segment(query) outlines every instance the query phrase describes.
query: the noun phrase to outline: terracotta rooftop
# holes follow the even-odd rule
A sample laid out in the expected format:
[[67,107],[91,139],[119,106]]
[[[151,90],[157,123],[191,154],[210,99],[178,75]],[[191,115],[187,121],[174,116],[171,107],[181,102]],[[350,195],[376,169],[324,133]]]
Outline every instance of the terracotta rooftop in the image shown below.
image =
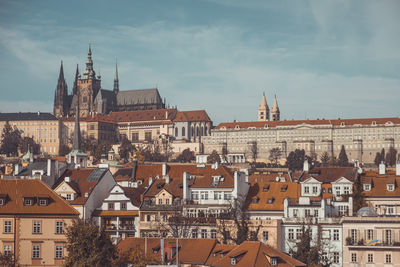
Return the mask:
[[85,193],[90,194],[99,181],[108,171],[107,169],[92,169],[86,168],[88,169],[67,169],[63,174],[56,182],[53,187],[54,190],[56,188],[64,181],[65,177],[70,177],[70,182],[67,182],[69,186],[70,186],[77,192],[77,197],[73,200],[68,203],[75,205],[82,205],[86,203],[87,198],[85,198]]
[[318,168],[313,168],[309,171],[304,173],[300,171],[299,172],[295,172],[291,174],[294,181],[300,178],[300,181],[304,181],[309,178],[312,177],[319,181],[323,183],[329,183],[333,182],[342,177],[344,177],[350,181],[354,181],[357,171],[357,169],[353,167],[316,167]]
[[[363,194],[367,197],[393,197],[400,198],[400,177],[396,175],[395,171],[386,171],[385,175],[380,175],[378,171],[365,171],[361,176],[361,180],[362,184],[371,184],[371,191],[363,191]],[[387,187],[388,184],[394,184],[394,191],[389,191]]]
[[211,120],[205,110],[195,110],[193,111],[178,111],[173,121],[178,122],[183,122],[187,121],[194,122],[194,121],[211,122]]
[[[23,214],[30,215],[28,214],[43,215],[72,215],[76,216],[80,214],[62,198],[54,192],[45,184],[40,180],[3,179],[0,179],[0,195],[4,196],[6,199],[5,205],[0,205],[0,215],[9,214]],[[33,198],[33,205],[29,206],[24,205],[24,198],[30,197]],[[48,205],[40,206],[38,202],[39,198],[44,198],[48,199]]]
[[[286,254],[275,249],[260,242],[252,241],[246,241],[241,244],[234,247],[229,252],[225,253],[221,256],[221,252],[217,251],[221,249],[216,246],[212,252],[207,262],[206,266],[232,266],[232,259],[236,259],[236,265],[234,266],[245,267],[252,266],[256,267],[275,266],[305,266],[307,265],[291,257]],[[276,265],[272,265],[270,261],[276,260]]]
[[227,122],[221,123],[215,128],[220,130],[223,126],[227,129],[233,129],[237,127],[242,128],[250,128],[248,127],[263,128],[267,127],[271,128],[289,126],[294,126],[306,124],[311,125],[316,125],[339,126],[343,125],[347,126],[360,125],[372,125],[374,121],[378,125],[383,125],[390,122],[394,124],[400,124],[400,118],[394,117],[390,118],[374,118],[352,119],[338,119],[330,120],[326,119],[316,120],[295,120],[273,121],[261,121],[239,122]]

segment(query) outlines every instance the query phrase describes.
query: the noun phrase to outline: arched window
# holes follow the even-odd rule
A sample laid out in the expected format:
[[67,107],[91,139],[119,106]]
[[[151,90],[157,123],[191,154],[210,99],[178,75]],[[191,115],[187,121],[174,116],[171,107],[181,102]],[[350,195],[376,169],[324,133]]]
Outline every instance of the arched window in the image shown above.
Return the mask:
[[176,126],[175,131],[175,137],[179,136],[178,135],[178,128]]
[[182,135],[184,138],[185,134],[185,127],[182,127]]
[[191,134],[193,138],[194,135],[194,127],[192,125],[191,130]]
[[205,126],[205,134],[207,137],[208,133],[208,128],[209,127]]

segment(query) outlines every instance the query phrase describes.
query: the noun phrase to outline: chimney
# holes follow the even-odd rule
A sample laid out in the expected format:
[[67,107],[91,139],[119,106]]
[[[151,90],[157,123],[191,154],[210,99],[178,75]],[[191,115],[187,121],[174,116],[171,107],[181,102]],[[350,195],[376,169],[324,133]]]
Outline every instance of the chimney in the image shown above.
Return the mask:
[[14,170],[14,175],[18,175],[20,171],[20,166],[18,162],[16,165],[15,163]]
[[396,176],[400,176],[400,163],[399,160],[396,164]]
[[51,159],[48,159],[47,162],[47,176],[51,176],[51,166],[52,164]]
[[170,183],[170,179],[169,175],[166,175],[165,178],[166,184],[169,184]]
[[183,175],[183,200],[185,201],[189,199],[190,197],[189,186],[190,174],[186,172],[184,172]]
[[70,182],[70,180],[71,182],[70,177],[68,177],[68,176],[64,178],[65,183],[66,182]]
[[303,166],[303,170],[304,172],[308,172],[309,170],[309,164],[307,158],[304,162]]
[[381,161],[381,163],[379,165],[379,175],[385,175],[386,169],[385,165],[383,161]]
[[165,119],[168,119],[168,111],[166,111],[165,114]]
[[131,180],[134,181],[136,180],[136,176],[137,164],[137,156],[138,155],[134,154],[132,163],[132,167]]
[[164,163],[162,165],[162,177],[165,177],[167,173],[167,165],[168,164]]
[[212,165],[212,169],[218,169],[219,167],[219,162],[217,161],[213,164]]
[[153,182],[153,178],[151,176],[149,179],[149,188]]

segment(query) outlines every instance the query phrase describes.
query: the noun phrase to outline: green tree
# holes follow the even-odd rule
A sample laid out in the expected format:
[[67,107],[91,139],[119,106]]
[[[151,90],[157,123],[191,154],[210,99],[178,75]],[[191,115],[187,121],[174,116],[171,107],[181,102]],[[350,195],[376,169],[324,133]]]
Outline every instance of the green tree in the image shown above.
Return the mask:
[[291,171],[300,170],[304,167],[303,166],[305,159],[308,159],[306,155],[305,156],[305,152],[302,148],[302,150],[297,149],[294,151],[290,152],[287,158],[286,164],[287,166]]
[[349,164],[348,158],[346,153],[344,145],[342,145],[341,150],[339,154],[338,161],[338,165],[344,167],[344,166],[348,166]]
[[386,155],[386,161],[387,165],[392,167],[393,166],[396,164],[397,152],[397,150],[395,148],[391,147],[390,148],[387,154]]
[[217,162],[220,163],[221,161],[220,157],[216,150],[213,150],[211,154],[207,157],[207,163],[209,163],[213,164]]
[[363,189],[360,176],[358,176],[358,178],[355,183],[353,187],[354,188],[352,196],[353,198],[353,213],[357,213],[357,211],[361,208],[366,206],[366,204],[365,197],[363,193]]
[[253,162],[257,162],[256,161],[258,154],[258,148],[257,141],[253,141],[249,143],[250,145],[250,151]]
[[269,160],[272,162],[270,163],[276,164],[281,157],[282,153],[282,152],[279,147],[275,147],[277,148],[272,148],[269,152]]
[[96,160],[100,160],[101,159],[101,155],[104,154],[107,156],[108,152],[111,148],[112,147],[111,144],[99,144],[98,146],[97,144],[95,151],[94,156]]
[[181,154],[177,157],[177,161],[180,162],[190,162],[196,159],[195,158],[193,151],[189,151],[191,150],[188,148],[184,150],[183,150]]
[[328,164],[330,158],[328,152],[327,151],[323,152],[323,153],[320,158],[322,164],[325,166]]
[[23,137],[22,139],[21,137],[20,148],[21,153],[25,153],[29,150],[28,149],[34,154],[39,154],[40,152],[40,145],[36,143],[33,139],[34,138],[28,137]]
[[379,164],[380,164],[382,160],[381,153],[379,152],[377,152],[374,160],[374,164],[377,166],[379,166]]
[[120,147],[119,148],[119,152],[120,158],[124,160],[124,162],[126,162],[128,161],[131,154],[135,149],[134,145],[132,145],[131,141],[124,135],[122,138]]
[[16,156],[18,153],[18,149],[21,142],[21,135],[20,131],[16,128],[11,126],[8,121],[7,121],[4,126],[2,136],[2,141],[0,149],[2,153],[6,154],[8,156],[13,155],[11,156]]
[[89,155],[95,155],[95,154],[97,147],[97,142],[94,138],[83,136],[82,135],[81,142],[81,148],[84,152],[89,153],[91,154]]
[[59,154],[60,156],[64,156],[68,154],[69,152],[70,154],[71,149],[68,145],[64,144],[61,144],[59,150]]
[[74,221],[73,225],[67,228],[67,246],[68,256],[66,257],[65,266],[70,267],[80,266],[84,267],[101,266],[112,266],[112,262],[116,257],[116,247],[114,246],[104,230],[93,224],[80,220]]

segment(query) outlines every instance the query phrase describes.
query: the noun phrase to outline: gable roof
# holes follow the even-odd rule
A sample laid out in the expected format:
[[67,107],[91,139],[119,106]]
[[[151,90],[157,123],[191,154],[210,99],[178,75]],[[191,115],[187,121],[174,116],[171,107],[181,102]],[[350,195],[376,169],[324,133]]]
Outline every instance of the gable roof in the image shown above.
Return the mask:
[[311,177],[312,177],[319,181],[323,183],[330,183],[338,180],[339,178],[344,177],[350,181],[354,182],[357,173],[357,169],[353,167],[315,167],[310,170],[311,171],[305,172],[300,171],[292,173],[293,180],[299,179],[300,181],[304,181]]
[[[0,179],[0,195],[8,195],[6,203],[0,206],[0,214],[16,214],[55,215],[73,215],[75,216],[79,214],[76,210],[67,203],[64,199],[59,196],[40,180]],[[47,196],[50,198],[47,206],[40,206],[36,203],[31,206],[25,206],[23,202],[23,197],[30,197],[37,198]]]
[[232,258],[237,258],[237,262],[235,266],[244,267],[253,266],[257,267],[272,266],[269,259],[273,257],[277,259],[277,266],[305,266],[307,265],[289,256],[284,253],[277,250],[260,242],[254,241],[246,241],[241,244],[236,246],[223,256],[224,257],[219,257],[219,260],[214,257],[214,252],[218,248],[216,246],[210,256],[208,262],[207,260],[207,265],[214,266],[232,266],[231,261]]
[[[393,197],[400,198],[400,177],[396,176],[395,171],[386,171],[385,175],[380,175],[378,171],[365,171],[361,176],[361,183],[364,184],[372,184],[372,185],[369,191],[363,191],[363,195],[367,197]],[[387,184],[394,184],[394,191],[387,191]]]
[[108,115],[113,121],[118,122],[135,122],[144,121],[148,122],[153,121],[170,121],[174,118],[177,111],[176,109],[157,109],[155,110],[141,110],[131,111],[113,112]]
[[70,182],[65,182],[74,189],[78,193],[75,199],[69,202],[71,204],[80,205],[84,205],[88,199],[85,197],[85,193],[88,193],[89,196],[97,184],[104,176],[108,172],[108,169],[67,169],[64,173],[56,182],[52,188],[55,189],[64,182],[65,177],[70,177]]

